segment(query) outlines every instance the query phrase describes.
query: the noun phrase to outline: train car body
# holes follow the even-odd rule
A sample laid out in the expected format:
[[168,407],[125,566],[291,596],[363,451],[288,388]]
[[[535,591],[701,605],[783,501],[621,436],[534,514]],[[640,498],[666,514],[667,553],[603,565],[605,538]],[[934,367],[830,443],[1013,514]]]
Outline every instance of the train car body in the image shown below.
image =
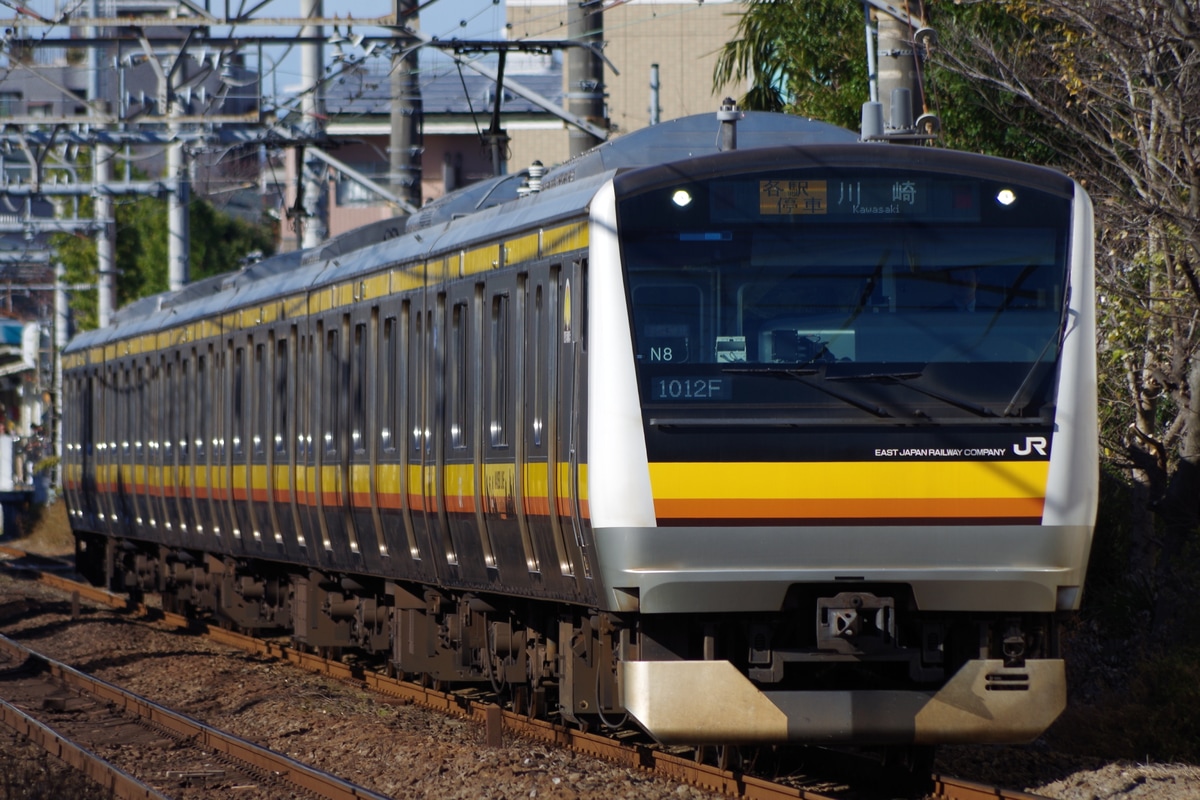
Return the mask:
[[512,175],[447,196],[401,226],[383,226],[129,307],[111,327],[79,335],[64,352],[65,486],[82,571],[117,588],[164,592],[165,603],[218,614],[244,627],[286,626],[300,644],[381,651],[397,669],[448,681],[484,681],[531,710],[545,704],[562,719],[590,725],[629,716],[661,742],[694,744],[1007,742],[1034,739],[1066,705],[1054,621],[1079,606],[1096,508],[1097,463],[1091,206],[1079,184],[1052,170],[939,149],[863,143],[839,128],[781,115],[747,114],[739,125],[739,150],[718,152],[714,118],[690,117],[620,138],[550,171],[526,193]]

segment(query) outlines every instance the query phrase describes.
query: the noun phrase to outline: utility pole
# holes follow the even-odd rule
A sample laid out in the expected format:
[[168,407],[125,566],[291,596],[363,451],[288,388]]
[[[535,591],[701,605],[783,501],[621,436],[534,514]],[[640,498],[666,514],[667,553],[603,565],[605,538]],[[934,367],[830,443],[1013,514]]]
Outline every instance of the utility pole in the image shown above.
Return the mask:
[[[603,14],[600,0],[568,0],[568,39],[590,46],[571,48],[567,54],[567,108],[569,112],[603,129],[608,128],[604,99],[603,63],[598,51],[603,44]],[[569,132],[569,154],[572,158],[601,143],[604,140],[573,126]]]
[[909,24],[889,14],[878,13],[878,75],[879,99],[884,105],[885,129],[892,133],[913,133],[915,121],[923,109],[913,38]]
[[862,136],[863,140],[919,142],[936,138],[940,130],[940,121],[935,115],[924,113],[924,89],[921,78],[921,63],[919,50],[931,47],[936,40],[933,30],[925,27],[922,19],[892,5],[885,0],[863,0],[870,95],[862,110]]
[[[323,138],[325,114],[323,83],[323,27],[319,25],[305,25],[301,30],[301,37],[307,41],[301,45],[301,76],[304,93],[301,103],[301,130],[307,141],[318,142]],[[324,162],[306,154],[299,166],[302,177],[302,207],[303,211],[301,245],[305,249],[315,247],[324,242],[328,234],[327,212],[328,208]],[[319,19],[323,17],[323,0],[300,0],[300,16],[304,19]]]
[[[98,285],[98,324],[102,327],[108,325],[116,306],[115,277],[115,249],[112,196],[106,192],[96,192],[94,199],[94,215],[96,226]],[[105,116],[103,85],[101,81],[102,72],[99,48],[89,47],[87,51],[88,85],[88,99],[91,106],[91,113],[96,116]],[[106,144],[97,142],[93,150],[93,187],[106,187],[112,184],[112,168],[113,150]],[[93,18],[100,18],[100,0],[91,0],[90,13]],[[99,28],[89,28],[90,38],[99,38]]]
[[[423,103],[418,78],[417,39],[412,38],[403,41],[397,40],[391,68],[392,105],[389,150],[390,182],[392,193],[418,208],[421,204]],[[395,11],[398,24],[412,28],[418,24],[418,0],[395,0]]]
[[658,63],[651,64],[650,85],[649,124],[652,126],[660,123],[661,106],[660,105],[660,69]]
[[52,392],[53,402],[52,424],[49,433],[55,447],[55,455],[61,460],[63,456],[63,447],[61,431],[62,407],[62,352],[68,344],[68,325],[70,313],[65,282],[65,266],[59,261],[55,266],[55,311],[53,323],[54,351],[53,359],[54,373]]
[[[174,141],[169,147],[167,153],[167,181],[170,188],[168,195],[168,266],[169,290],[176,291],[182,289],[190,280],[189,252],[190,248],[190,232],[188,210],[190,190],[187,161],[183,141]],[[172,131],[177,134],[178,126],[172,124]],[[174,106],[178,101],[173,98],[168,101]]]

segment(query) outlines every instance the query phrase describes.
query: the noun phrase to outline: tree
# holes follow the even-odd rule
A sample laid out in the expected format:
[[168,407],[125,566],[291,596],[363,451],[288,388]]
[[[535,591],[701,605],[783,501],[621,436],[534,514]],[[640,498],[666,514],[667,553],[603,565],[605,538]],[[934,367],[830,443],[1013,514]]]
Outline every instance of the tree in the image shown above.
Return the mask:
[[[1016,125],[1015,113],[1041,120],[1033,130],[1061,166],[1086,185],[1096,204],[1103,443],[1111,463],[1127,471],[1134,489],[1132,516],[1135,570],[1156,576],[1161,590],[1170,582],[1171,563],[1200,525],[1200,344],[1200,280],[1194,267],[1200,260],[1200,102],[1200,14],[1195,5],[1166,0],[1012,1],[1005,4],[969,7],[947,17],[943,65],[984,90],[975,95],[1001,121]],[[999,46],[990,30],[991,17],[1000,13],[1009,29],[1021,31],[1020,46]],[[997,94],[1017,99],[1008,105],[987,100]],[[1159,602],[1159,617],[1169,617],[1165,602]]]
[[[168,273],[167,205],[164,199],[142,196],[117,204],[115,208],[116,232],[115,257],[117,270],[117,307],[139,298],[163,292],[169,288]],[[268,225],[254,225],[218,210],[205,200],[194,200],[189,207],[190,246],[189,269],[193,280],[238,269],[242,258],[254,251],[273,252],[273,233]],[[89,237],[62,234],[56,237],[55,249],[65,268],[67,283],[95,283],[97,266],[96,243]],[[71,302],[77,325],[84,330],[97,325],[98,303],[95,290],[74,293]],[[83,206],[81,214],[91,214],[90,206]]]
[[772,0],[750,0],[737,28],[737,38],[723,46],[714,68],[714,87],[721,87],[732,81],[750,78],[752,86],[738,104],[746,110],[788,111],[854,129],[858,127],[861,104],[868,96],[868,77],[864,61],[865,44],[862,7],[851,0],[808,0],[804,2],[776,2]]

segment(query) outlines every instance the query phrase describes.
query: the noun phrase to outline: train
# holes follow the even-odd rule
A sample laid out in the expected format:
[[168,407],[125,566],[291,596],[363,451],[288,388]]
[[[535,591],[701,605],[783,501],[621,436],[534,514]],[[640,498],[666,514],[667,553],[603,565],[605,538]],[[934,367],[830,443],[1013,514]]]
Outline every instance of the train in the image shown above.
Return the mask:
[[1065,709],[1067,685],[1059,628],[1081,602],[1098,496],[1093,212],[1085,189],[1063,172],[945,148],[862,141],[856,133],[799,116],[749,112],[686,117],[620,136],[555,167],[535,166],[472,185],[394,219],[126,306],[107,327],[78,334],[63,351],[63,483],[82,576],[121,592],[161,594],[164,608],[291,637],[295,646],[332,654],[353,650],[439,686],[479,686],[518,710],[586,728],[635,726],[666,746],[854,745],[921,753],[937,744],[1031,742]]

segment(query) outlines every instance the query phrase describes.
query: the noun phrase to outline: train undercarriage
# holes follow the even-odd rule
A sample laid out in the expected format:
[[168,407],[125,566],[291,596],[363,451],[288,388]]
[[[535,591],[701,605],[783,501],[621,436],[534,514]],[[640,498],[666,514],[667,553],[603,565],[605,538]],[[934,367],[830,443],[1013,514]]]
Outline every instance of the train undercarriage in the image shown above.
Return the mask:
[[[483,594],[334,573],[87,534],[77,534],[77,570],[92,582],[122,593],[160,595],[164,610],[213,620],[222,626],[289,636],[298,647],[330,656],[353,650],[394,674],[414,676],[436,687],[476,685],[513,709],[589,729],[631,727],[634,720],[667,744],[715,745],[714,752],[785,739],[828,745],[875,745],[903,769],[924,769],[937,742],[982,740],[972,728],[978,697],[1007,699],[1036,735],[1057,713],[1058,647],[1054,614],[920,613],[903,584],[845,588],[797,587],[779,612],[755,614],[619,614],[562,603]],[[688,708],[718,710],[726,727],[701,726]],[[692,740],[697,729],[714,729],[708,741],[672,741],[673,727]],[[918,722],[897,728],[886,717],[907,714]],[[797,733],[795,720],[803,716],[820,717]]]

